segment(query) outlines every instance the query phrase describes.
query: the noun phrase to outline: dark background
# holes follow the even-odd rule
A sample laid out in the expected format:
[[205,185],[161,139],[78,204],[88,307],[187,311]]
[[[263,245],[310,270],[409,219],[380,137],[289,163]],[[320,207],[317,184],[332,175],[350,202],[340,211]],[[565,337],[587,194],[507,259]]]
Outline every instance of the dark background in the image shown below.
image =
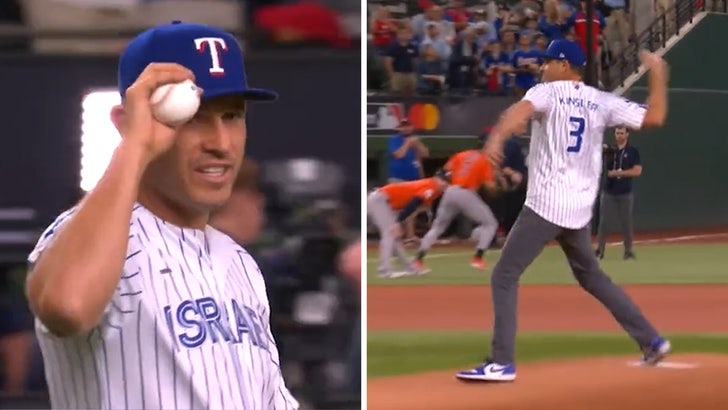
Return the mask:
[[[94,88],[115,87],[117,58],[113,57],[90,58],[58,56],[26,56],[0,56],[0,78],[5,79],[3,92],[0,96],[0,111],[6,113],[2,120],[3,149],[0,164],[1,207],[29,207],[35,209],[38,215],[35,228],[42,229],[59,213],[79,198],[80,168],[81,104],[83,95]],[[261,161],[294,157],[314,157],[335,163],[343,167],[346,176],[345,203],[352,208],[360,209],[360,68],[358,51],[292,50],[285,53],[263,53],[247,58],[247,69],[251,84],[279,91],[281,96],[278,102],[270,104],[256,104],[249,110],[247,155]],[[359,226],[358,215],[350,220],[351,226]]]

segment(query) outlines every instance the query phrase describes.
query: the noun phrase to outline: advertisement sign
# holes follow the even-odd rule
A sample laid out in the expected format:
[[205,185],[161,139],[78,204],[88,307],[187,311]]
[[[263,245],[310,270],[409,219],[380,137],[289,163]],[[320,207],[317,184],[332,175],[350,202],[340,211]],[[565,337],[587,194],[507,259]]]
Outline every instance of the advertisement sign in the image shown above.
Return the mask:
[[477,135],[486,127],[493,126],[503,111],[515,101],[512,97],[485,96],[473,97],[456,97],[452,98],[444,97],[413,97],[399,98],[388,96],[370,97],[367,106],[367,129],[370,136],[389,136],[403,118],[409,119],[416,131],[423,136],[432,136],[453,137],[458,136]]

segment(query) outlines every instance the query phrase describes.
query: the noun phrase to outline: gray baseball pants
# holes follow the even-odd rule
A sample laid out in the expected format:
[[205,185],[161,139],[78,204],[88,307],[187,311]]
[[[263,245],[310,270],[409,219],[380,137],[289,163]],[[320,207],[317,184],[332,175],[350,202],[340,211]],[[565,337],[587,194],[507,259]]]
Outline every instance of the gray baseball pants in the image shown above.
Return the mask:
[[397,222],[397,217],[395,211],[389,206],[387,195],[380,191],[374,191],[368,195],[367,204],[367,212],[378,229],[380,233],[380,250],[378,271],[381,273],[389,273],[392,271],[391,260],[392,255],[396,252],[397,256],[402,262],[407,269],[412,269],[412,262],[407,256],[405,249],[401,241],[393,236],[392,229]]
[[490,209],[474,191],[459,186],[451,185],[445,191],[440,202],[434,221],[430,229],[421,241],[420,251],[426,251],[434,244],[447,228],[455,217],[461,213],[479,225],[476,229],[478,233],[477,242],[477,249],[487,249],[490,245],[496,232],[498,226],[498,222]]
[[604,253],[606,242],[606,226],[610,221],[610,214],[616,214],[617,218],[620,222],[622,228],[624,248],[625,253],[631,253],[633,250],[633,208],[634,198],[633,193],[621,195],[614,195],[603,192],[600,199],[600,214],[598,228],[598,252]]
[[627,294],[605,274],[599,265],[591,246],[591,236],[588,227],[576,230],[563,228],[545,220],[525,205],[507,238],[500,257],[493,269],[491,280],[492,303],[495,317],[491,349],[492,359],[498,364],[509,364],[514,363],[517,322],[517,304],[519,280],[522,274],[541,252],[548,242],[555,239],[563,250],[573,274],[580,286],[606,307],[621,326],[640,346],[646,346],[658,335],[657,331]]

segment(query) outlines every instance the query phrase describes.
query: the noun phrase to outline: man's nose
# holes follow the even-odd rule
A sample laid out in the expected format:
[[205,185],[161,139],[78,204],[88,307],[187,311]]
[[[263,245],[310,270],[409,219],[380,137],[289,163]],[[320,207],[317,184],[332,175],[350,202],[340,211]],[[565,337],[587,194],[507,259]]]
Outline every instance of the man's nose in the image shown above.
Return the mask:
[[222,118],[216,118],[211,121],[209,133],[203,141],[203,147],[206,151],[215,153],[218,156],[227,156],[230,152],[232,148],[232,137],[229,131],[225,126]]

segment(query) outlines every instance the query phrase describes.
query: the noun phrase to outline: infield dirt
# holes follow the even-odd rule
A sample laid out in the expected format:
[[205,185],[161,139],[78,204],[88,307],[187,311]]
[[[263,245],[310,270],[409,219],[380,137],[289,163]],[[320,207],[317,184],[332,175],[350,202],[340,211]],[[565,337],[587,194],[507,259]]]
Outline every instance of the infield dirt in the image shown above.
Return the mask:
[[[368,379],[368,408],[377,410],[396,409],[420,410],[433,409],[463,410],[468,409],[548,410],[552,409],[629,410],[656,408],[663,410],[680,409],[728,409],[728,356],[699,354],[669,356],[668,363],[695,363],[696,368],[684,369],[631,367],[626,364],[639,358],[637,352],[631,357],[603,357],[522,364],[518,366],[518,380],[511,384],[461,383],[454,378],[455,370],[402,376]],[[488,286],[369,286],[368,291],[368,327],[369,331],[386,330],[490,330],[492,323],[492,308]],[[660,330],[674,332],[728,332],[728,285],[632,285],[624,288]],[[622,331],[608,312],[577,286],[550,285],[521,287],[519,293],[519,331]]]

